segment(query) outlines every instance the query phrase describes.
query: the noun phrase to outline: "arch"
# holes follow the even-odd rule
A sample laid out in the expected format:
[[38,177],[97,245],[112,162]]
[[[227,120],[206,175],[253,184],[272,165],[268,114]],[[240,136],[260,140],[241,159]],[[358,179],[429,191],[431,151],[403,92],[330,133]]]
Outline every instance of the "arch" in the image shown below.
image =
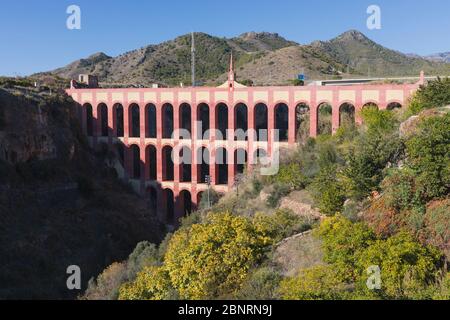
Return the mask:
[[163,198],[164,210],[166,221],[169,224],[174,224],[175,215],[174,204],[174,194],[172,190],[170,189],[164,189],[163,192]]
[[156,215],[157,213],[157,209],[158,197],[157,190],[154,188],[156,187],[149,186],[146,191],[147,195],[148,203],[148,207],[150,211],[153,215]]
[[132,137],[136,137],[136,138],[140,137],[140,108],[138,104],[134,103],[129,106],[128,112],[129,118],[129,136]]
[[392,102],[388,103],[387,108],[387,110],[391,111],[396,110],[398,110],[402,108],[402,104],[396,101],[394,102]]
[[116,103],[113,107],[113,131],[116,137],[124,137],[124,110],[123,106],[119,103]]
[[186,137],[181,134],[180,135],[180,139],[192,139],[192,123],[191,108],[190,104],[186,103],[184,103],[180,105],[179,112],[179,128],[185,130],[189,132],[189,138]]
[[186,190],[182,190],[179,195],[179,199],[180,203],[182,206],[183,210],[183,214],[185,217],[190,215],[192,212],[192,207],[193,209],[192,202],[192,197],[190,192]]
[[198,126],[197,139],[202,140],[209,140],[209,130],[210,116],[209,105],[205,103],[202,103],[198,105],[197,110],[197,116]]
[[216,140],[226,140],[228,139],[227,135],[228,123],[228,106],[224,103],[219,103],[216,107],[216,128],[219,134],[220,131],[220,135],[216,134]]
[[202,201],[202,199],[204,195],[204,191],[201,191],[197,193],[197,208],[199,208]]
[[156,111],[156,107],[154,104],[150,103],[145,106],[145,126],[146,138],[157,138],[157,118],[156,120],[157,115]]
[[248,139],[247,130],[248,132],[248,109],[247,105],[243,103],[240,103],[235,106],[234,110],[235,114],[235,140],[240,141],[247,141]]
[[86,132],[87,136],[93,136],[94,130],[94,125],[93,120],[94,122],[93,113],[93,109],[91,104],[88,103],[84,105],[84,106],[86,114]]
[[174,126],[174,110],[172,104],[168,103],[167,103],[163,105],[162,110],[161,117],[162,115],[162,127],[163,139],[171,139],[173,134]]
[[256,141],[267,141],[268,139],[268,109],[266,104],[262,103],[258,103],[255,107],[254,112],[254,122],[256,134]]
[[98,122],[100,126],[100,136],[104,137],[108,137],[109,130],[108,125],[108,108],[106,104],[104,103],[100,103],[97,108],[98,120]]
[[162,150],[162,175],[163,181],[174,181],[174,164],[172,154],[174,149],[170,146],[164,146]]
[[148,171],[148,176],[147,178],[152,181],[156,181],[157,179],[157,150],[155,146],[153,145],[148,145],[146,148],[146,164]]
[[228,153],[226,149],[224,148],[218,148],[216,151],[216,185],[227,185],[228,183]]
[[192,153],[190,148],[186,146],[183,146],[180,151],[179,157],[180,161],[179,170],[179,176],[180,182],[192,182]]
[[362,110],[369,108],[371,108],[379,110],[379,107],[377,103],[375,102],[369,101],[371,102],[367,102],[362,106]]
[[339,110],[339,126],[346,127],[353,127],[355,124],[355,107],[352,103],[346,102],[345,102],[340,105]]
[[283,142],[288,141],[289,119],[289,110],[288,106],[284,103],[280,103],[275,106],[274,114],[275,112],[274,119],[275,123],[274,124],[274,129],[277,129],[279,133],[279,141]]
[[332,133],[332,105],[326,102],[323,102],[318,105],[317,110],[317,130],[319,135],[331,135]]
[[310,135],[310,108],[308,104],[304,102],[301,102],[296,105],[295,116],[295,132],[296,140],[299,142],[305,142],[306,140]]
[[241,148],[235,150],[234,154],[235,174],[243,174],[245,170],[246,166],[248,162],[248,155],[246,150]]
[[197,182],[201,184],[207,183],[206,182],[206,177],[211,175],[210,174],[210,154],[208,148],[207,148],[203,146],[197,149]]
[[133,145],[130,146],[130,155],[131,159],[130,159],[132,166],[131,165],[132,172],[130,172],[130,175],[132,179],[140,179],[141,177],[141,167],[140,150],[139,146],[133,144]]

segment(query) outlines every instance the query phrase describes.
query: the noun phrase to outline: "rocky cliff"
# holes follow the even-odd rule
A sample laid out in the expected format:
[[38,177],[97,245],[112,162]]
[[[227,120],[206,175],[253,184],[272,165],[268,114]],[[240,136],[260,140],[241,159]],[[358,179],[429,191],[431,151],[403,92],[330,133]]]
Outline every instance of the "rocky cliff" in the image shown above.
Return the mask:
[[129,188],[117,179],[115,172],[105,166],[105,153],[90,150],[81,134],[75,114],[75,103],[63,95],[46,96],[35,92],[15,88],[8,91],[0,88],[0,299],[14,298],[25,299],[31,298],[44,299],[72,299],[83,291],[69,291],[66,286],[68,265],[77,265],[81,268],[83,288],[87,286],[88,280],[114,261],[123,260],[139,241],[146,240],[157,243],[163,234],[163,227],[157,223],[146,202],[132,193]]

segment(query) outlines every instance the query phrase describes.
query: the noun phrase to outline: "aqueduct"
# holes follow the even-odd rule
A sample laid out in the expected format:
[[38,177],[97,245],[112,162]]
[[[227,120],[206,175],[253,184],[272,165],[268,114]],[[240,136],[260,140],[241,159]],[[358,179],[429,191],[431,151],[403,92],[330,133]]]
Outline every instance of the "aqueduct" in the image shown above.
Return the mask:
[[[390,109],[403,106],[411,95],[424,81],[423,73],[418,84],[371,84],[344,86],[264,87],[246,87],[234,81],[234,72],[230,70],[228,82],[219,87],[96,89],[77,89],[73,87],[66,92],[79,104],[83,130],[93,147],[103,143],[117,153],[119,161],[115,166],[119,174],[130,182],[142,194],[147,196],[153,209],[160,215],[160,219],[170,224],[175,224],[178,218],[188,213],[199,204],[202,194],[207,190],[206,177],[211,176],[210,184],[217,192],[225,193],[232,189],[237,175],[246,168],[250,170],[259,157],[272,154],[274,147],[295,147],[301,120],[306,117],[309,121],[309,135],[315,137],[323,128],[318,128],[319,118],[325,108],[332,114],[328,133],[335,133],[341,125],[343,111],[349,112],[356,123],[361,123],[360,111],[367,105],[374,105],[381,109]],[[232,132],[239,130],[255,129],[256,133],[237,139]],[[178,157],[191,159],[190,163],[175,163],[171,157],[173,150],[177,150]],[[267,138],[277,129],[279,133],[279,142]],[[189,133],[189,137],[175,134],[180,128]]]

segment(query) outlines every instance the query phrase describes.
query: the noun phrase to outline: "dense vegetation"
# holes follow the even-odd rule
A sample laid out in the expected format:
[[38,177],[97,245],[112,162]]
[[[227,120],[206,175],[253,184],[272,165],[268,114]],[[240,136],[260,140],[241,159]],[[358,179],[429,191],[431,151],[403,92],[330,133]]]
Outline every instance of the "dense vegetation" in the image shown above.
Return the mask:
[[[449,104],[450,81],[446,79],[433,82],[416,93],[407,111],[380,111],[371,107],[361,113],[365,124],[359,128],[350,125],[340,128],[335,136],[323,135],[315,139],[308,139],[294,152],[284,155],[279,172],[276,176],[260,177],[257,173],[247,174],[239,189],[239,196],[229,193],[208,210],[203,209],[182,221],[180,229],[166,238],[159,248],[147,243],[141,243],[127,261],[112,266],[92,282],[84,298],[139,299],[302,299],[450,299],[450,275],[447,264],[450,254],[450,110],[442,107]],[[313,261],[307,266],[301,262],[292,275],[280,265],[280,248],[291,242],[297,245],[290,255],[302,250],[307,244],[306,239],[318,241],[322,256],[313,256],[317,250],[304,253],[304,260]],[[293,202],[302,209],[289,209],[285,205]],[[381,273],[379,278],[373,277],[377,270]],[[318,210],[320,217],[312,215]]]

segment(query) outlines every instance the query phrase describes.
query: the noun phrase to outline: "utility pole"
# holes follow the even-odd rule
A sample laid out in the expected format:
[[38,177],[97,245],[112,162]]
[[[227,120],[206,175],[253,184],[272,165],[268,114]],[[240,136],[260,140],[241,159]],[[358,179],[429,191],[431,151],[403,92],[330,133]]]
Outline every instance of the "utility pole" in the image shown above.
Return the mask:
[[194,87],[196,86],[196,82],[195,71],[196,73],[195,66],[196,59],[195,56],[196,51],[195,48],[195,36],[193,31],[191,34],[192,41],[191,52],[191,77],[192,86]]
[[207,193],[208,209],[210,209],[211,208],[210,193],[211,180],[211,176],[207,175],[205,177],[205,181],[208,187],[207,189]]

